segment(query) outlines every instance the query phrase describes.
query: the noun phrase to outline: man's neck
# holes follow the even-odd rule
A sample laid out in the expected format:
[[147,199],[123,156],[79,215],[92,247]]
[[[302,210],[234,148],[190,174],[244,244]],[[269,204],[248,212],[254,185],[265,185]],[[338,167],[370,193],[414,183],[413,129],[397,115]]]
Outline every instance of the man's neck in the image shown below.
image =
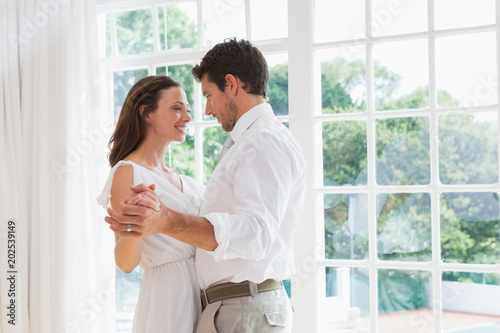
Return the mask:
[[263,96],[255,95],[247,95],[245,99],[240,101],[237,105],[238,110],[238,114],[237,121],[244,114],[253,108],[258,105],[266,102],[265,98]]

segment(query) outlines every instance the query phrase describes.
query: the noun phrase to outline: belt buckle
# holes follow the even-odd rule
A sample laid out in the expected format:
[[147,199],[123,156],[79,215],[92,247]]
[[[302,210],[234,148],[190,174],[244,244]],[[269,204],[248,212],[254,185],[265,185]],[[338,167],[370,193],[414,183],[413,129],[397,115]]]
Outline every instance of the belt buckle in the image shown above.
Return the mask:
[[204,299],[205,303],[205,304],[204,308],[205,307],[209,304],[208,295],[207,296],[206,290],[202,290],[201,295],[202,293],[202,304]]

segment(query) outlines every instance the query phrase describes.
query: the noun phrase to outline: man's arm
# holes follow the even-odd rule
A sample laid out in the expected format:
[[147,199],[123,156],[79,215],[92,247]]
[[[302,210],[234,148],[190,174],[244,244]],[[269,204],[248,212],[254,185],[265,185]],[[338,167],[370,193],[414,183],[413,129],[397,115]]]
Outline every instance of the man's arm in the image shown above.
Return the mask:
[[[214,230],[212,225],[208,220],[203,217],[195,216],[173,210],[161,205],[159,213],[150,206],[149,201],[141,202],[144,192],[153,192],[142,184],[137,186],[131,186],[133,193],[120,204],[122,214],[113,209],[108,209],[109,216],[104,219],[118,236],[129,237],[144,238],[159,233],[172,237],[178,240],[204,250],[212,251],[216,248],[218,244],[215,238]],[[132,232],[127,232],[127,224],[132,226]]]

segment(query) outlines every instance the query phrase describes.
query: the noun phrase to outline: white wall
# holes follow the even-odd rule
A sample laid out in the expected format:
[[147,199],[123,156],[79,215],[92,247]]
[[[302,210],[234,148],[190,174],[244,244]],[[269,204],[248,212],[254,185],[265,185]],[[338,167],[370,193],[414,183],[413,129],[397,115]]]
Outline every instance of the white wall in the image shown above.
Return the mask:
[[443,281],[442,286],[442,302],[443,310],[465,312],[500,316],[500,286],[480,284],[471,283],[453,282]]

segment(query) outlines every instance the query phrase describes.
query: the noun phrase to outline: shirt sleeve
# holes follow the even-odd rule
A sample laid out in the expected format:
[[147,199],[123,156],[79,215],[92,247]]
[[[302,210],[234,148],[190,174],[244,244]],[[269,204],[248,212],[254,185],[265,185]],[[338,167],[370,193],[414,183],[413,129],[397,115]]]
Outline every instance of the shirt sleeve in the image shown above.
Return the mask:
[[260,133],[258,138],[247,138],[238,149],[239,153],[235,155],[230,163],[237,165],[233,180],[234,202],[234,213],[210,213],[204,216],[213,225],[218,246],[214,251],[207,251],[217,260],[240,258],[251,260],[260,260],[268,255],[277,239],[280,230],[287,222],[282,220],[286,211],[293,186],[294,160],[294,155],[287,143],[275,138],[269,133]]

